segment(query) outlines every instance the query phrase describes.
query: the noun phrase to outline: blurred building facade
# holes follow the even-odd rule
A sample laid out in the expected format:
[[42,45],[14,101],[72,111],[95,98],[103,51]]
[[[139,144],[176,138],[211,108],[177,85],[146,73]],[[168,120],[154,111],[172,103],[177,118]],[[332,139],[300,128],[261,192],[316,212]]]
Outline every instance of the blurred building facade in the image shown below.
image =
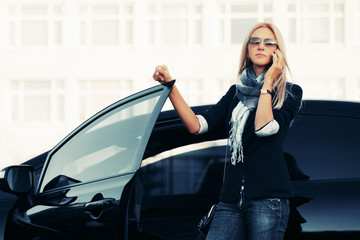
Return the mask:
[[236,79],[242,42],[250,27],[260,21],[272,22],[279,27],[284,36],[293,80],[304,88],[304,97],[310,99],[335,99],[360,101],[360,73],[358,69],[358,56],[360,52],[360,1],[356,0],[179,0],[172,1],[158,0],[46,0],[0,0],[0,120],[0,168],[11,163],[19,163],[50,149],[81,122],[112,102],[137,91],[157,84],[150,79],[155,65],[167,64],[186,100],[191,105],[215,103]]

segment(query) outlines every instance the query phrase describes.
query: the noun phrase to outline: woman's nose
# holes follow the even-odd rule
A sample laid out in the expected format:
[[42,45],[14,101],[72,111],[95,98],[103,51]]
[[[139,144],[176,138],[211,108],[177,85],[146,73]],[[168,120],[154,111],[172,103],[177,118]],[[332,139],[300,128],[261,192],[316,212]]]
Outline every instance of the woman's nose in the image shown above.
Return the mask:
[[261,40],[259,44],[258,45],[258,49],[259,49],[263,50],[265,46],[264,41],[265,40]]

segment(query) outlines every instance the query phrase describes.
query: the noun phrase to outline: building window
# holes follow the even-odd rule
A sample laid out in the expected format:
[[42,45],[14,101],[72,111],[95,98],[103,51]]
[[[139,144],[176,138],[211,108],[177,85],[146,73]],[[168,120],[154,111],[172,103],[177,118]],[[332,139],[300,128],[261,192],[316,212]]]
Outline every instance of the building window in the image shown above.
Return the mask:
[[309,2],[295,1],[287,5],[288,13],[288,20],[289,42],[296,44],[335,44],[344,43],[345,39],[344,38],[345,33],[344,16],[345,6],[343,1],[323,1]]
[[46,121],[64,121],[64,80],[11,80],[12,112],[12,120],[15,121],[33,122]]
[[62,6],[34,5],[25,5],[21,6],[10,6],[8,9],[8,40],[10,46],[58,46],[63,44],[63,10]]
[[133,5],[111,4],[101,5],[83,5],[79,7],[79,16],[80,20],[79,25],[79,43],[83,46],[120,46],[132,45],[134,41],[133,38],[134,33],[133,26],[134,21],[133,16]]
[[253,3],[227,3],[218,5],[218,13],[217,34],[218,38],[217,40],[219,44],[242,44],[244,40],[246,35],[252,26],[259,22],[273,22],[273,9],[272,2],[268,1],[261,1]]
[[151,45],[157,44],[174,45],[186,45],[201,44],[203,41],[203,33],[202,6],[197,4],[164,4],[160,5],[148,5],[147,36],[147,42]]
[[79,80],[79,116],[80,120],[84,120],[116,101],[121,99],[133,93],[133,81],[128,79],[120,80],[102,80],[99,79],[95,80]]

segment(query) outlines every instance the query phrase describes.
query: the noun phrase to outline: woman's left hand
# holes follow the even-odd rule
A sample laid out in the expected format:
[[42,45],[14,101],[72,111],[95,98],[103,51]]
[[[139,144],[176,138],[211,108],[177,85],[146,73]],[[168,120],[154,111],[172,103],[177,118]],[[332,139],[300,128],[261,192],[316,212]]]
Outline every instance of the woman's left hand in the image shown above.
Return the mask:
[[266,81],[270,81],[272,84],[278,76],[282,73],[283,69],[285,63],[283,55],[279,49],[276,49],[273,54],[273,62],[271,66],[266,73],[264,78]]

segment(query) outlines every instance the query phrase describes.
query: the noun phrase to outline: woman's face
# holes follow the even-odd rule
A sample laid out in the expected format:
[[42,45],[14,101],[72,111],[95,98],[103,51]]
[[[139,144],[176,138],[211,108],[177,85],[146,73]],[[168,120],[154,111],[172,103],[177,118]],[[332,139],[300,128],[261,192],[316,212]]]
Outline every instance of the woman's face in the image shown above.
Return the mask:
[[269,28],[265,27],[261,27],[261,28],[256,29],[251,36],[249,41],[248,44],[248,56],[251,60],[253,62],[254,68],[259,68],[264,69],[272,60],[272,55],[275,51],[277,48],[277,43],[275,39],[275,35],[273,33]]

